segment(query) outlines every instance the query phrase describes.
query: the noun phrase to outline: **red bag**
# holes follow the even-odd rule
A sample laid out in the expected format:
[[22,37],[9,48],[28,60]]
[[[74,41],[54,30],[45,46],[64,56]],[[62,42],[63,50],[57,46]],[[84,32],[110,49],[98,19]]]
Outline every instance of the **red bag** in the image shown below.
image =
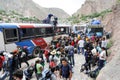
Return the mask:
[[50,68],[52,68],[56,67],[56,65],[54,61],[51,61],[49,65]]

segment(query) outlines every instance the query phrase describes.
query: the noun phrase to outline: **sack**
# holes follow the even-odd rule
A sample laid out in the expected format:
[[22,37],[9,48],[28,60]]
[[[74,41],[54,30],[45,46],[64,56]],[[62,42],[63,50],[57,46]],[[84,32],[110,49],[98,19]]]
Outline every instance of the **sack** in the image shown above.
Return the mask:
[[81,67],[80,72],[83,72],[86,68],[90,67],[88,65],[88,63],[84,63],[86,64],[82,64]]
[[83,72],[85,69],[85,67],[83,63],[81,66],[80,72]]
[[97,71],[91,71],[89,74],[90,77],[92,78],[96,78],[98,76],[99,72],[99,70]]

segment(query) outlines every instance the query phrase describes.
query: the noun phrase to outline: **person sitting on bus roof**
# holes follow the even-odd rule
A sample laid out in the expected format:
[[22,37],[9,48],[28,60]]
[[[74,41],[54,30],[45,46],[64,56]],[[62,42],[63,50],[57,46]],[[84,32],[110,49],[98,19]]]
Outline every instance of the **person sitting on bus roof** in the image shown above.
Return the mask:
[[51,18],[53,15],[54,14],[49,14],[47,18],[43,20],[43,23],[48,24],[52,23],[51,22]]

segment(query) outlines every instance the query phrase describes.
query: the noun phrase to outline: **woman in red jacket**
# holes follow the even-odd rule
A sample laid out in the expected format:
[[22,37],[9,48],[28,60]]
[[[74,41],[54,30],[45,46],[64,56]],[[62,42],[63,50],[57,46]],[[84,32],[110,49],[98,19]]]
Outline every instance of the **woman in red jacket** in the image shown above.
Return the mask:
[[75,44],[74,40],[72,40],[71,44],[74,48]]

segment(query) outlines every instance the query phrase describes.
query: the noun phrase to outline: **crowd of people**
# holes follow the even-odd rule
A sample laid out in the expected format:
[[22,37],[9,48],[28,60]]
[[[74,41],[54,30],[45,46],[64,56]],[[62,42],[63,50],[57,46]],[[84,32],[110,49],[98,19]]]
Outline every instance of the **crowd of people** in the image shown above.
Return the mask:
[[[98,37],[95,35],[94,35],[89,38],[83,34],[76,35],[72,34],[68,36],[64,36],[54,37],[53,39],[44,50],[39,51],[39,56],[36,60],[34,66],[34,71],[36,76],[36,80],[48,80],[46,79],[53,80],[57,80],[58,78],[58,77],[64,80],[71,80],[72,78],[72,74],[74,73],[73,69],[75,65],[75,60],[74,55],[81,55],[84,57],[85,61],[85,63],[81,66],[80,70],[81,72],[85,71],[86,74],[89,74],[92,70],[93,66],[94,68],[94,72],[97,72],[103,68],[106,63],[107,56],[107,42],[105,38],[106,37]],[[28,67],[30,66],[28,62],[27,63],[28,55],[27,46],[22,47],[18,46],[17,45],[17,50],[14,51],[10,53],[1,52],[0,57],[0,69],[3,69],[3,72],[7,74],[6,75],[0,79],[0,80],[4,80],[4,77],[6,77],[9,72],[10,79],[8,80],[22,80],[24,71],[21,70],[21,63],[24,62],[26,63]],[[45,65],[47,65],[48,64],[49,64],[48,71],[46,69]],[[26,78],[27,80],[31,80],[30,79],[33,73],[30,76],[30,78]],[[56,72],[59,72],[59,77]],[[5,54],[10,55],[6,57]],[[45,75],[42,74],[45,73]],[[12,63],[10,64],[7,63]],[[7,62],[8,61],[10,62]],[[47,64],[46,63],[47,61]],[[20,79],[17,79],[18,78]]]

